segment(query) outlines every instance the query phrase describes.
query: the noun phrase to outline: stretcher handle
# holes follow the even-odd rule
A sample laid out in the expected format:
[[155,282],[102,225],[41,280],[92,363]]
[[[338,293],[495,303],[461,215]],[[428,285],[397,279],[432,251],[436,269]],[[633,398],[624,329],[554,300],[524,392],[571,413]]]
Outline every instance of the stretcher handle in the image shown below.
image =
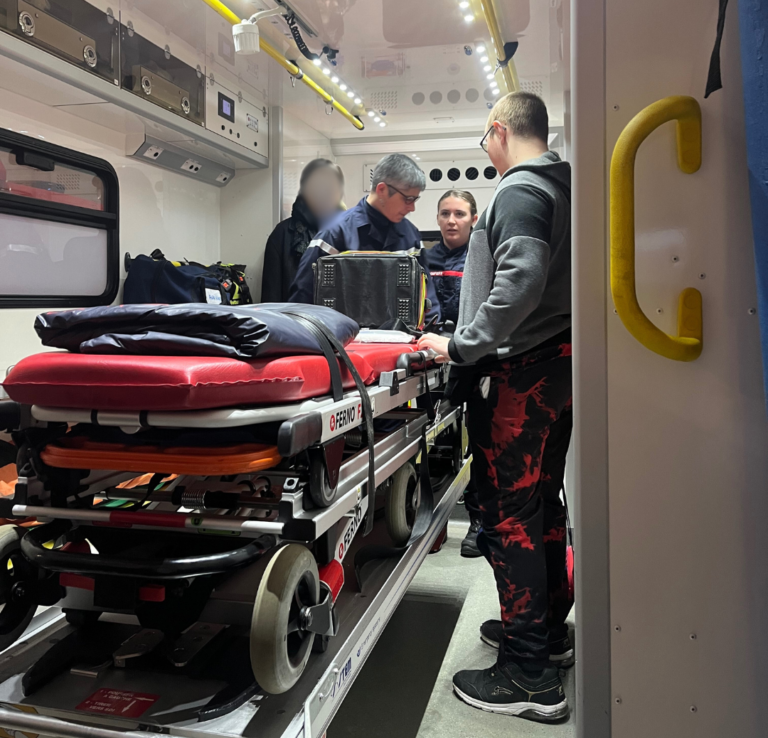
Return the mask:
[[610,276],[613,301],[620,318],[630,334],[648,349],[666,358],[679,361],[693,361],[701,355],[703,340],[702,295],[696,288],[687,288],[680,294],[678,308],[678,336],[672,336],[657,328],[642,311],[636,295],[634,171],[636,155],[641,144],[655,129],[672,120],[677,121],[677,143],[678,165],[682,172],[692,174],[701,167],[702,138],[700,106],[694,98],[686,96],[671,96],[658,101],[647,107],[633,118],[620,135],[613,152],[610,173]]
[[193,576],[213,575],[244,566],[254,562],[277,543],[272,535],[265,535],[238,548],[214,554],[177,558],[151,559],[137,561],[97,554],[83,554],[65,551],[61,549],[46,549],[43,543],[57,539],[73,527],[70,520],[58,520],[51,523],[30,529],[21,540],[21,551],[29,561],[42,569],[57,572],[152,579],[178,579]]
[[5,708],[0,708],[0,724],[3,728],[43,735],[49,738],[147,738],[148,733],[132,731],[114,730],[85,725],[71,723],[41,715],[23,712]]
[[419,351],[403,354],[398,358],[397,365],[397,369],[405,369],[408,376],[410,376],[414,366],[421,366],[435,359],[438,355],[431,349],[425,349]]

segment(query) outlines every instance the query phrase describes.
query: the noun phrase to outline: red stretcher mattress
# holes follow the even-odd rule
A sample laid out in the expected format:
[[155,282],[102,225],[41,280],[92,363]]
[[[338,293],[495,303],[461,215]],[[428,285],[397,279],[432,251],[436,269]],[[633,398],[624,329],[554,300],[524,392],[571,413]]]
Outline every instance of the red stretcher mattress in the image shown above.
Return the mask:
[[[197,410],[247,405],[284,404],[326,395],[331,392],[330,373],[327,361],[323,356],[307,355],[245,361],[230,358],[112,355],[93,355],[54,352],[38,354],[21,360],[2,384],[11,399],[24,404],[54,407],[124,411],[156,410],[161,411]],[[346,348],[365,384],[373,384],[382,372],[393,370],[400,355],[416,351],[416,344],[371,344],[351,343]],[[345,389],[354,388],[354,379],[343,366],[342,376]]]

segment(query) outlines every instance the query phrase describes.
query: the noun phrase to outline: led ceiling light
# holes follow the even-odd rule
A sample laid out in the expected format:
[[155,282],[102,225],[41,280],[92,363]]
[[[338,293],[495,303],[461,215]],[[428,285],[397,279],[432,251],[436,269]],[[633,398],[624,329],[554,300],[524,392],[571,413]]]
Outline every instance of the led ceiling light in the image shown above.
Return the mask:
[[492,88],[492,94],[494,95],[498,95],[500,91],[498,87],[494,87],[496,88]]
[[361,98],[357,97],[356,96],[355,101],[354,99],[355,104],[360,105],[362,102]]
[[486,63],[489,61],[489,57],[486,55],[480,59],[481,63]]
[[335,75],[331,78],[333,83],[335,84],[339,82],[339,77]]
[[472,14],[468,14],[464,16],[464,18],[465,22],[470,23],[474,21],[474,15]]
[[343,83],[339,86],[342,91],[346,91],[348,89],[346,84]]
[[347,94],[348,98],[354,98],[355,94],[353,91],[349,91]]
[[367,114],[369,117],[373,117],[375,116],[375,112],[373,110],[369,110]]
[[468,0],[464,0],[458,4],[461,9],[466,9],[470,7],[470,2],[466,1]]
[[374,117],[374,122],[378,123],[379,121],[380,123],[381,119],[379,116],[375,116],[377,117]]
[[317,58],[313,60],[313,63],[314,65],[319,67],[321,64],[321,60],[318,58]]
[[494,79],[495,74],[491,73],[487,75],[487,79],[490,80]]
[[490,65],[485,65],[483,69],[483,71],[488,72],[492,71],[492,66]]
[[328,76],[331,72],[330,68],[325,68],[322,70],[324,74]]
[[482,54],[486,51],[486,47],[481,44],[476,47],[476,51],[478,54]]
[[380,127],[386,127],[387,124],[383,121],[379,123]]

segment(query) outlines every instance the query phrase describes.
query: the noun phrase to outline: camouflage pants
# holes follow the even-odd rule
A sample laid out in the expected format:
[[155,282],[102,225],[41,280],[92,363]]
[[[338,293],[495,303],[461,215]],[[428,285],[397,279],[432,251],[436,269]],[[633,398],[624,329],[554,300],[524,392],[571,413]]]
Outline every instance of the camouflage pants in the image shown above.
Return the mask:
[[549,661],[549,639],[556,640],[567,635],[565,620],[572,605],[569,597],[566,564],[566,509],[560,498],[572,425],[571,343],[538,349],[502,364],[476,378],[467,405],[467,425],[473,454],[472,475],[481,514],[483,531],[478,542],[493,568],[499,595],[505,640],[499,656],[500,662],[510,660],[533,669],[543,668]]

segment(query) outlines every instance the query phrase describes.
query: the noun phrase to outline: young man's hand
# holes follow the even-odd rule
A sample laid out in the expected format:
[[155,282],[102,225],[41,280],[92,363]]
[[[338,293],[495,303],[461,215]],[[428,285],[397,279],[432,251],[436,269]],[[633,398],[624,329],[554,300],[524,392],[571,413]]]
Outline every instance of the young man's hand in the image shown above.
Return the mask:
[[448,350],[450,339],[446,337],[442,337],[434,334],[424,334],[419,340],[417,345],[419,350],[432,349],[438,356],[437,361],[441,362],[450,361]]

